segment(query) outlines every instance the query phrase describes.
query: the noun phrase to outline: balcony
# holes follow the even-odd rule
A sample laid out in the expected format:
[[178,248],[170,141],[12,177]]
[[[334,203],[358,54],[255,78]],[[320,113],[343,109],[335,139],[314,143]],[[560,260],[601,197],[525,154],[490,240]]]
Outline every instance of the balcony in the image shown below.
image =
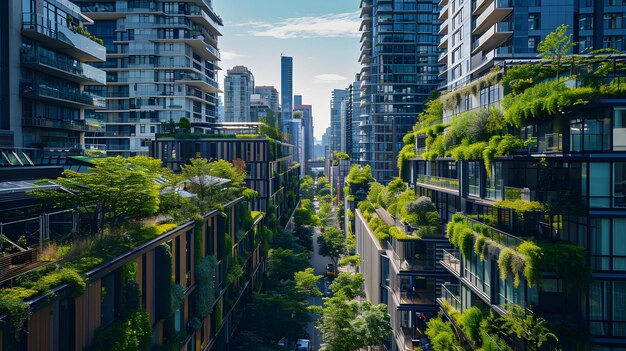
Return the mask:
[[43,48],[39,48],[30,46],[32,47],[22,47],[21,52],[21,60],[22,64],[29,66],[53,75],[83,84],[87,84],[106,85],[106,72],[71,58]]
[[436,303],[435,295],[431,293],[427,293],[407,291],[399,291],[399,300],[401,304],[406,305],[435,305]]
[[446,35],[441,37],[440,42],[438,45],[438,48],[441,49],[447,49],[448,45],[448,36]]
[[438,57],[438,63],[441,64],[446,64],[447,62],[448,53],[447,49],[444,49],[440,54]]
[[438,300],[439,304],[443,306],[443,304],[447,304],[453,309],[459,312],[463,311],[462,310],[462,306],[460,298],[460,285],[456,284],[442,284],[441,287],[441,296]]
[[440,28],[438,34],[440,35],[444,35],[448,34],[449,26],[450,19],[446,19],[445,21],[441,23]]
[[446,5],[441,8],[438,18],[439,21],[443,21],[447,19],[449,16],[448,11],[449,5]]
[[[514,248],[520,245],[524,240],[492,227],[488,225],[463,215],[460,216],[463,218],[462,222],[467,226],[471,228],[475,231],[480,233],[490,239],[503,246]],[[532,232],[527,234],[532,235]]]
[[513,33],[512,30],[512,24],[508,22],[500,22],[495,24],[488,30],[477,39],[472,45],[472,54],[475,54],[481,51],[490,51],[496,48],[505,43],[507,39],[511,37]]
[[441,265],[449,271],[455,276],[460,277],[461,273],[461,257],[459,251],[453,251],[443,250],[443,257],[441,261],[440,260]]
[[175,81],[185,83],[189,85],[197,88],[209,93],[216,93],[221,92],[219,88],[219,84],[215,81],[207,77],[202,74],[196,73],[185,73],[187,74],[182,74],[175,77]]
[[203,30],[197,29],[191,30],[187,30],[181,35],[177,37],[161,36],[157,39],[153,39],[154,42],[176,42],[181,41],[187,44],[193,48],[194,52],[211,61],[217,61],[221,60],[221,56],[218,50],[208,43],[205,38],[206,36]]
[[[513,0],[493,0],[484,10],[476,20],[476,27],[473,29],[472,34],[476,35],[484,33],[486,31],[497,23],[503,21],[508,15],[512,13],[513,9]],[[477,6],[478,9],[478,3]]]
[[20,85],[20,90],[21,96],[49,101],[62,102],[63,104],[73,106],[79,108],[104,109],[106,105],[104,98],[80,91],[76,91],[66,90],[67,88],[47,83],[42,83],[22,82]]
[[69,28],[58,23],[52,22],[48,20],[44,20],[42,16],[38,16],[34,13],[23,13],[22,31],[23,35],[40,42],[45,42],[47,46],[83,61],[106,61],[106,52],[105,47],[82,35],[75,33]]
[[429,175],[419,174],[418,173],[416,182],[421,184],[433,186],[450,190],[457,192],[459,191],[459,183],[458,179],[446,178],[433,176]]
[[212,34],[220,36],[222,35],[219,30],[220,24],[218,23],[212,18],[203,10],[199,8],[196,8],[191,10],[188,15],[189,15],[192,22],[202,25],[204,25],[210,28]]
[[99,127],[87,124],[86,124],[84,120],[78,120],[68,121],[56,120],[39,117],[33,118],[22,118],[22,125],[25,127],[31,127],[44,128],[64,130],[68,130],[88,132],[98,132],[101,130]]

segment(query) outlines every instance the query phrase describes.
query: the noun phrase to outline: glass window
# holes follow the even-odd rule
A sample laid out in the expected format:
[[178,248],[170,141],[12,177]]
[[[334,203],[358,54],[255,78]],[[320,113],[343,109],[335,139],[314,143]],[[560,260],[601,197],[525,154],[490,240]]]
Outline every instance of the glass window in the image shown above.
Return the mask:
[[613,238],[613,270],[626,271],[626,218],[614,218],[613,221],[613,232],[612,230]]
[[529,26],[529,30],[535,30],[540,29],[540,14],[536,13],[532,14],[529,14],[528,21]]
[[626,151],[626,108],[617,108],[614,110],[613,123],[613,151]]
[[610,207],[609,199],[610,193],[610,163],[590,163],[589,170],[589,207],[598,207],[605,208]]
[[616,207],[622,208],[626,207],[626,202],[625,198],[626,192],[626,163],[622,162],[614,164],[614,175],[613,200],[613,206]]
[[591,220],[591,231],[590,236],[591,240],[590,244],[591,268],[598,270],[610,270],[610,223],[609,219],[595,218]]
[[607,335],[609,332],[609,323],[604,321],[609,318],[609,303],[610,289],[608,288],[609,282],[603,281],[592,281],[590,286],[589,305],[590,332],[595,335]]
[[624,303],[626,300],[626,282],[622,281],[614,281],[613,284],[613,333],[614,336],[626,336],[626,303]]

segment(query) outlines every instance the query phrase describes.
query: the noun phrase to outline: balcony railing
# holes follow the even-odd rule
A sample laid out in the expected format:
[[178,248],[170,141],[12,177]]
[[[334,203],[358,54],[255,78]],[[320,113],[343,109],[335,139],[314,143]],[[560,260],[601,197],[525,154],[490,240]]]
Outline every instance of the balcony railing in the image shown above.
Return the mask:
[[441,287],[441,296],[440,301],[446,301],[450,306],[450,307],[457,311],[462,312],[462,306],[460,298],[460,286],[456,284],[443,284]]
[[464,224],[471,228],[476,232],[480,233],[490,239],[501,245],[514,248],[520,245],[524,240],[489,226],[483,223],[468,217],[464,215],[461,215]]
[[442,262],[444,266],[445,267],[459,275],[461,274],[461,264],[460,255],[459,251],[453,251],[443,250],[443,257]]
[[427,293],[404,291],[400,291],[399,294],[401,304],[422,305],[434,305],[436,302],[435,295],[431,293]]
[[22,125],[26,127],[35,127],[56,129],[71,130],[94,132],[100,131],[100,127],[93,126],[86,124],[84,120],[65,121],[61,120],[56,120],[38,117],[36,118],[22,118]]
[[91,107],[104,108],[106,105],[104,98],[80,91],[74,91],[68,90],[64,87],[59,86],[48,83],[43,83],[22,82],[20,89],[22,95],[30,97],[43,97],[63,100]]
[[44,65],[63,71],[67,73],[95,83],[106,84],[106,73],[101,70],[64,55],[42,48],[32,47],[23,47],[21,50],[21,61],[25,64],[39,64]]
[[459,191],[459,183],[458,179],[446,178],[421,174],[417,174],[417,182],[420,183],[440,187],[445,188],[450,190]]

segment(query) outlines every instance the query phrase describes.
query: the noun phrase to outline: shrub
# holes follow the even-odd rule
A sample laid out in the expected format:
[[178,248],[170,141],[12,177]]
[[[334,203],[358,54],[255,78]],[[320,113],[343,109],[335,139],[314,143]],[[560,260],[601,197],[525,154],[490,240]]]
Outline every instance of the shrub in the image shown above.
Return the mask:
[[368,224],[371,230],[375,232],[378,228],[385,225],[385,224],[381,218],[377,217],[372,217]]
[[460,232],[457,236],[457,245],[459,248],[461,253],[464,257],[468,257],[471,253],[474,242],[474,232],[470,229],[466,227],[463,227]]
[[474,251],[480,258],[483,262],[485,258],[485,254],[487,246],[487,239],[484,235],[480,234],[476,239],[474,246]]
[[474,349],[480,348],[482,344],[482,339],[480,327],[483,319],[483,315],[481,311],[475,305],[462,314],[461,321],[462,328],[464,332],[474,343]]
[[128,317],[116,322],[108,327],[97,329],[94,334],[93,351],[105,351],[103,350],[121,351],[132,350],[149,351],[152,343],[152,331],[148,314],[142,310],[131,313]]
[[509,269],[512,259],[515,254],[514,251],[508,248],[504,248],[501,252],[498,259],[498,264],[500,276],[501,281],[502,280],[506,280],[508,276],[508,273]]

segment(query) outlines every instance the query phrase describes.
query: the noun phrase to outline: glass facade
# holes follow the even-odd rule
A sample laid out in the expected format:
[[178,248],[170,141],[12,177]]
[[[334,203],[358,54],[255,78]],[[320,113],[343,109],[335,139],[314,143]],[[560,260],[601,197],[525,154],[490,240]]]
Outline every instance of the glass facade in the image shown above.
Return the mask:
[[149,145],[155,134],[163,131],[162,125],[169,122],[178,123],[182,117],[191,121],[192,131],[208,132],[217,120],[217,94],[220,90],[217,77],[219,54],[217,47],[220,34],[221,19],[216,15],[208,2],[181,3],[175,2],[157,2],[119,1],[114,4],[109,2],[75,1],[87,13],[96,14],[94,33],[100,35],[107,49],[107,61],[99,66],[107,73],[106,110],[87,113],[93,122],[102,126],[104,132],[88,134],[86,140],[88,147],[104,149],[111,155],[147,155]]
[[371,165],[374,178],[382,182],[387,182],[397,175],[396,158],[403,145],[402,138],[415,124],[417,115],[421,112],[430,92],[436,89],[438,85],[439,66],[437,62],[439,37],[436,33],[439,27],[439,22],[437,17],[439,1],[414,0],[410,1],[393,1],[373,0],[362,2],[362,45],[360,61],[362,65],[361,88],[361,99],[360,156],[359,163]]

